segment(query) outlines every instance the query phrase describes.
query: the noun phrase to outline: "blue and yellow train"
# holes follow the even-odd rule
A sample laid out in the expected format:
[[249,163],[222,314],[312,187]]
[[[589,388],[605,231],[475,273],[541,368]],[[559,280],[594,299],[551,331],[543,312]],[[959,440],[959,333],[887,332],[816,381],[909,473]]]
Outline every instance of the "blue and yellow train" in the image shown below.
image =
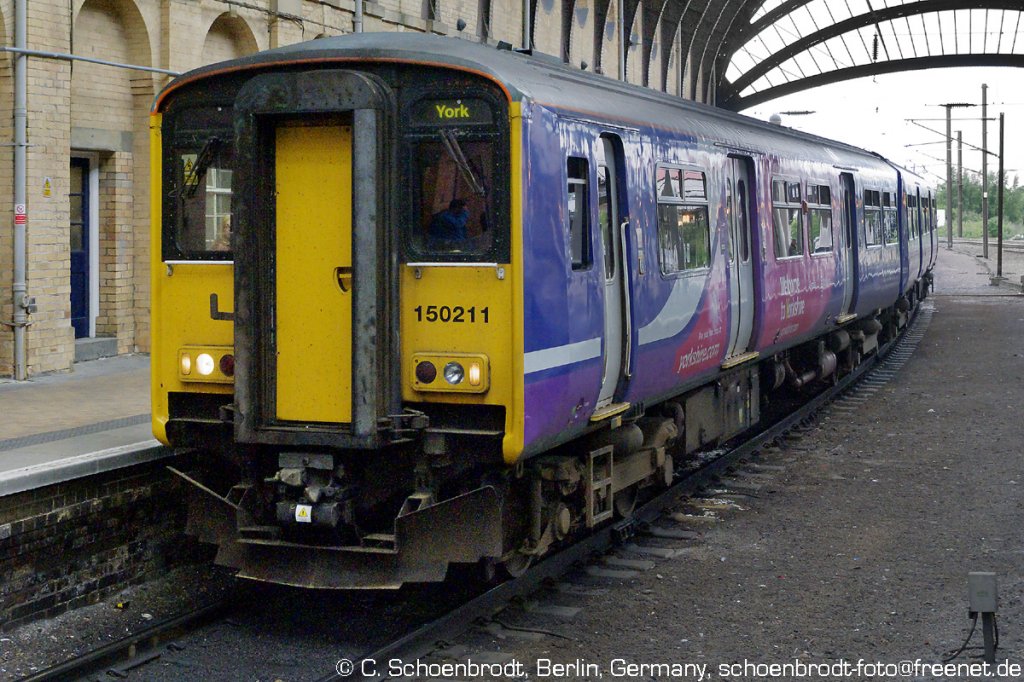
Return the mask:
[[644,489],[666,486],[681,460],[757,425],[764,396],[832,380],[897,335],[929,287],[936,251],[934,191],[921,178],[872,153],[569,68],[549,59],[437,36],[387,33],[321,39],[199,69],[170,83],[153,105],[152,393],[155,435],[175,447],[198,449],[189,527],[220,547],[217,560],[249,578],[310,587],[376,588],[443,579],[450,564],[497,565],[514,574],[556,546],[630,511]]

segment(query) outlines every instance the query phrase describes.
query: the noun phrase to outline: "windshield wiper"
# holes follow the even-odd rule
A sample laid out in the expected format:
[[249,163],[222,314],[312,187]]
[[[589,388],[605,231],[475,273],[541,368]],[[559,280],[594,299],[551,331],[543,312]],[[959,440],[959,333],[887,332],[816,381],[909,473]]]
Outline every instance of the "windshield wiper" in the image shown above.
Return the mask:
[[477,178],[458,142],[454,133],[450,130],[441,130],[440,135],[443,143],[448,154],[456,164],[464,180],[475,194],[482,196],[486,196],[486,190],[482,184]]

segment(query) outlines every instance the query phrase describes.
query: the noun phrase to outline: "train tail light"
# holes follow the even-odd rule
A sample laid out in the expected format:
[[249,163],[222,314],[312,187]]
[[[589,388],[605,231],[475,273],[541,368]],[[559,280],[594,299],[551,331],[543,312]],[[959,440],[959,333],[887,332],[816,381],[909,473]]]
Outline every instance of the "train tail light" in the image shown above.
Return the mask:
[[[488,356],[481,354],[455,353],[414,353],[411,364],[410,380],[414,390],[422,392],[439,392],[484,393],[489,389],[489,369]],[[437,381],[439,373],[445,381]]]
[[221,383],[232,384],[235,370],[235,362],[232,346],[190,346],[179,348],[178,353],[178,379],[183,382]]

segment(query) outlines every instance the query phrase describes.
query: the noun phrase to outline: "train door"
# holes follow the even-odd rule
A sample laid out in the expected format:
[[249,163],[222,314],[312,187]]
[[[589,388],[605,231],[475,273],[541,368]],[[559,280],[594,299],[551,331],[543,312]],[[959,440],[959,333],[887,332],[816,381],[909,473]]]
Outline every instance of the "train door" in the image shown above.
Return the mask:
[[912,260],[914,264],[913,268],[916,280],[922,275],[923,249],[924,251],[923,242],[921,238],[921,228],[927,216],[927,212],[922,201],[927,201],[927,198],[921,199],[919,188],[915,187],[914,192],[916,208],[914,210],[911,225],[913,232],[910,236],[910,240],[915,240],[916,247],[912,256]]
[[623,375],[629,352],[629,311],[627,287],[628,281],[624,268],[625,227],[619,198],[625,195],[620,186],[625,180],[617,171],[622,168],[621,144],[616,136],[603,135],[598,151],[598,214],[603,254],[604,283],[604,326],[603,375],[595,419],[618,412],[612,406],[616,388]]
[[841,173],[841,199],[842,203],[840,214],[842,226],[839,232],[841,240],[842,258],[844,272],[843,305],[839,321],[844,322],[855,317],[856,293],[858,278],[856,248],[857,244],[856,215],[856,196],[853,176],[848,173]]
[[751,337],[755,305],[753,267],[751,256],[750,209],[749,196],[751,159],[744,157],[731,157],[727,160],[726,187],[726,213],[729,227],[730,317],[730,332],[727,359],[747,354]]
[[276,416],[278,420],[347,423],[351,421],[352,353],[352,127],[344,125],[302,125],[297,123],[278,125],[275,134],[276,243],[275,311],[276,331]]

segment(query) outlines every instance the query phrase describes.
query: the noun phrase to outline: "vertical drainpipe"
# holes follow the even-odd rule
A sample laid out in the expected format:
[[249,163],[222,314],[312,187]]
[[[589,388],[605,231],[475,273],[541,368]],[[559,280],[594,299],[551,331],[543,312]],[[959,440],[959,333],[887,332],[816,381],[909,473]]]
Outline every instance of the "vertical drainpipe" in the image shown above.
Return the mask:
[[363,33],[363,0],[355,0],[355,1],[354,33]]
[[[26,269],[27,253],[26,230],[26,160],[27,138],[26,132],[27,104],[27,55],[15,54],[14,107],[14,196],[15,214],[14,237],[13,317],[14,329],[14,374],[17,381],[27,380],[26,343],[26,327],[28,320],[26,300]],[[27,49],[27,0],[15,0],[15,48]],[[19,213],[17,207],[23,208]]]
[[522,0],[523,4],[522,9],[522,37],[523,49],[529,49],[532,47],[531,32],[531,4],[532,0]]

